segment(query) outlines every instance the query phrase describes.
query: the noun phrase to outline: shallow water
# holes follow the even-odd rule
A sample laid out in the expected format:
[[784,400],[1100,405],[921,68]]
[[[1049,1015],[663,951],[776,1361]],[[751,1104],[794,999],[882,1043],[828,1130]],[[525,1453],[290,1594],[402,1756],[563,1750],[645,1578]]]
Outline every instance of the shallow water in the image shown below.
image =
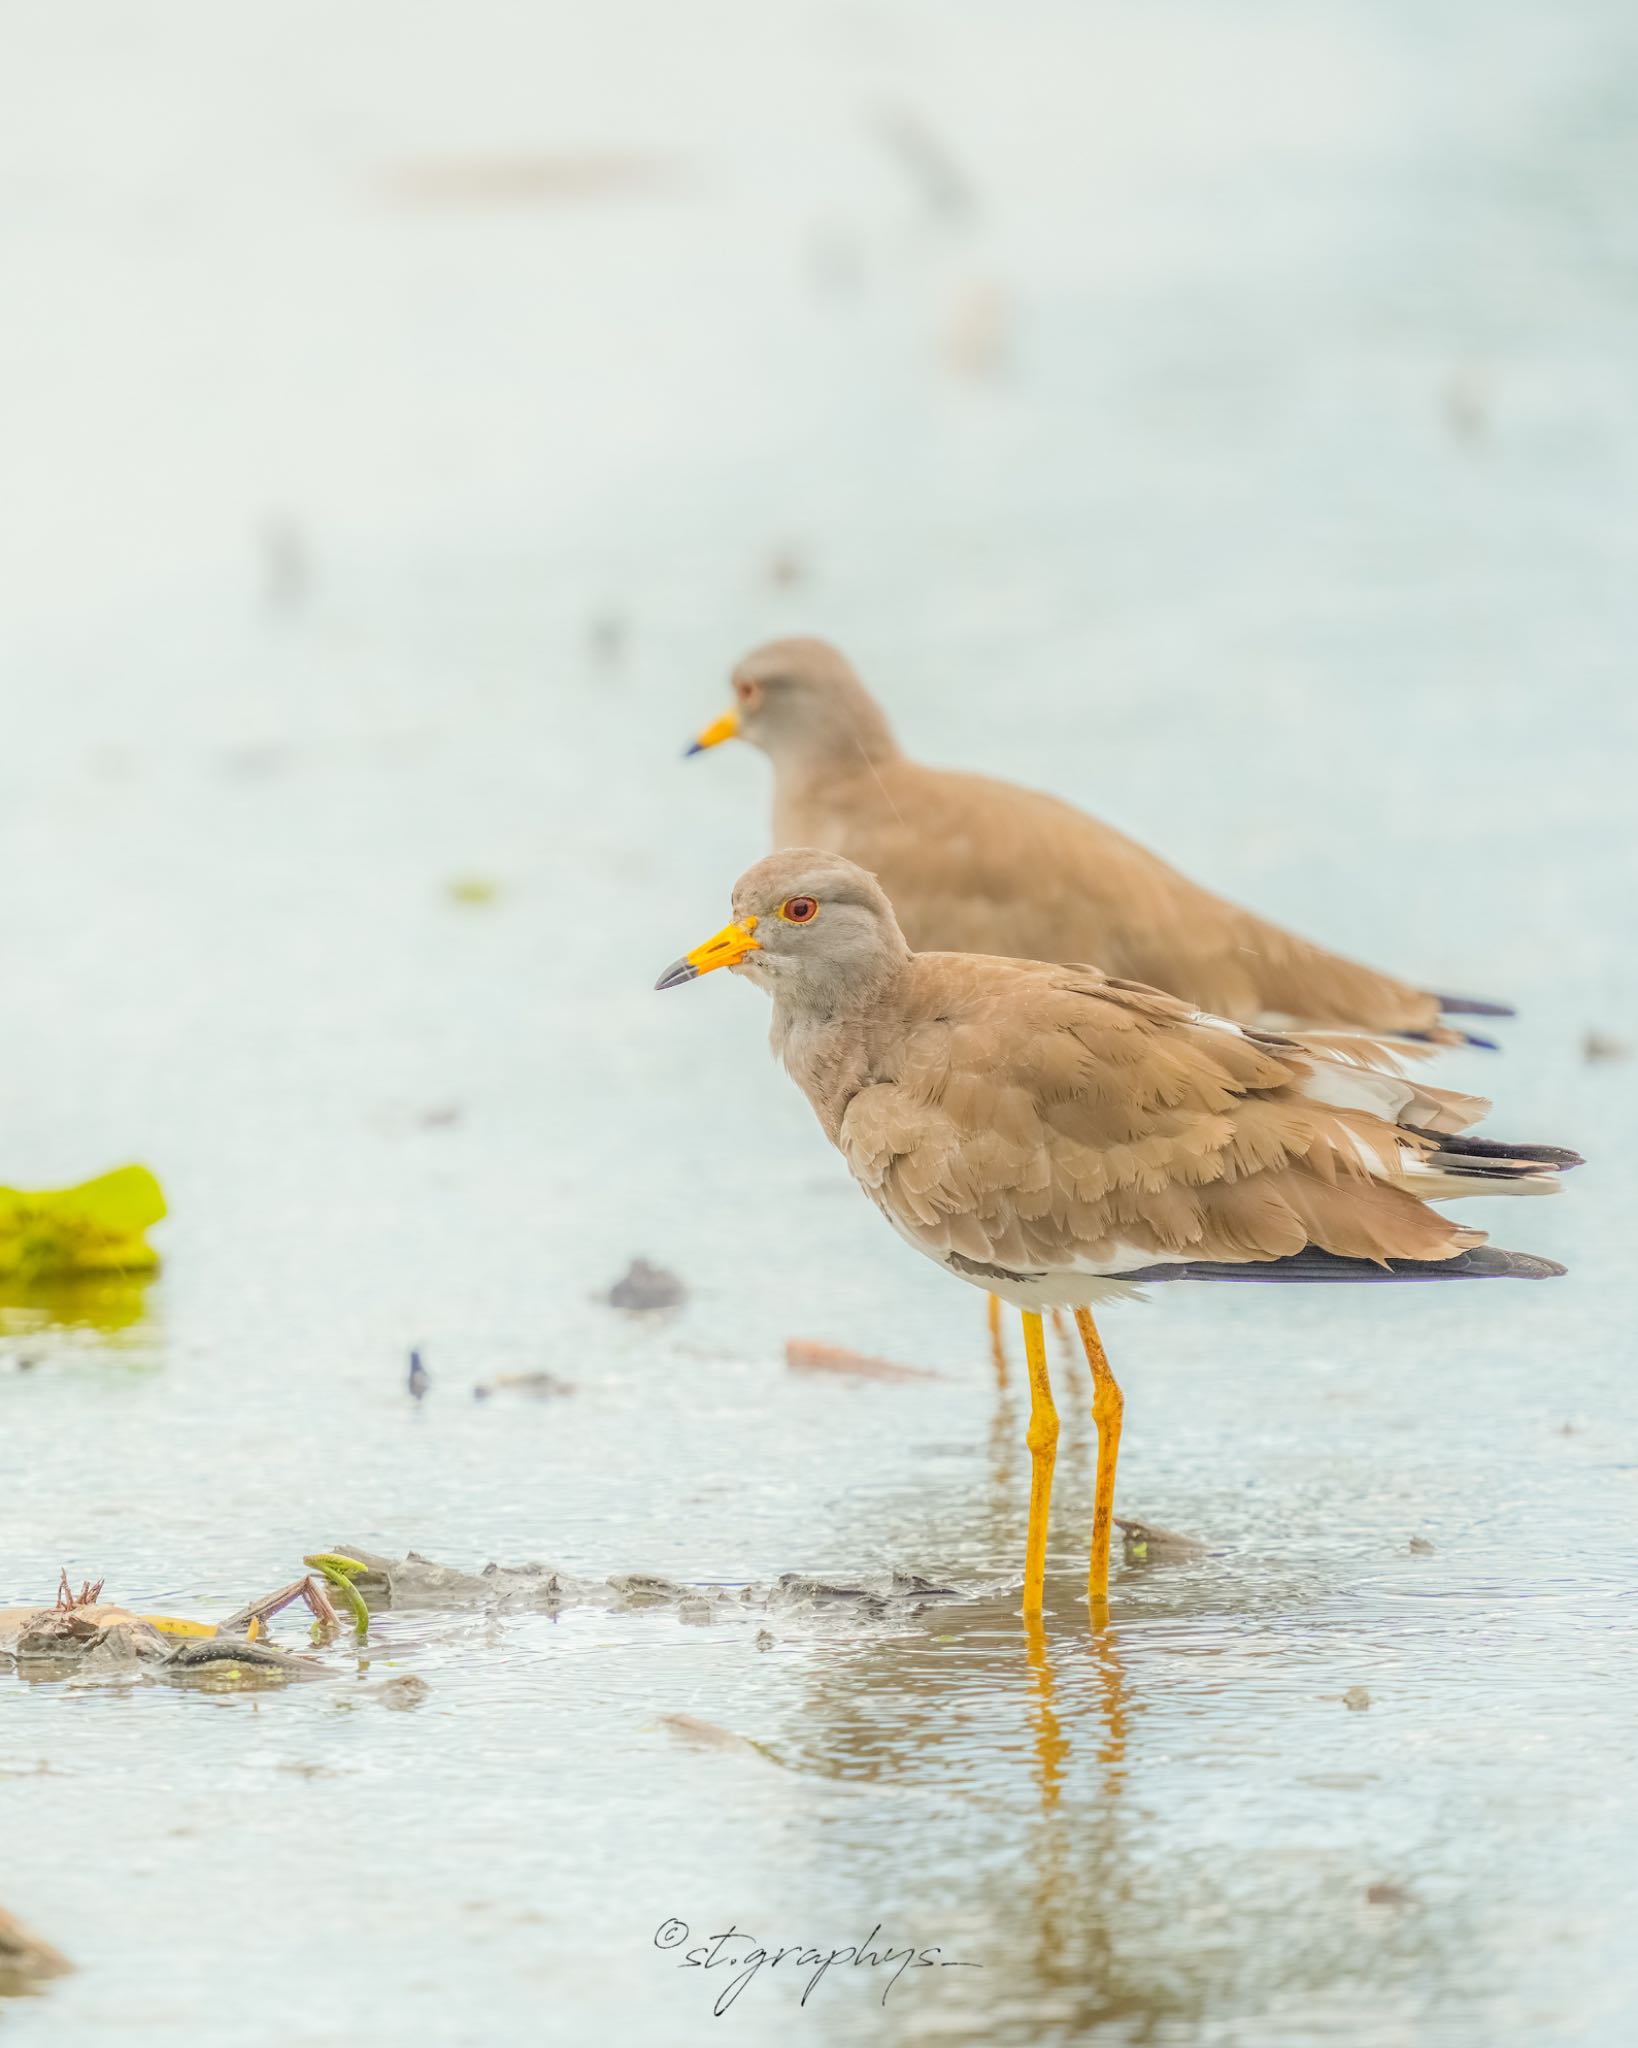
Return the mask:
[[[1638,53],[1625,9],[1163,7],[668,9],[288,10],[276,35],[201,5],[93,10],[95,39],[31,18],[32,89],[0,125],[9,282],[29,317],[0,327],[7,458],[0,831],[7,988],[0,1179],[45,1185],[139,1156],[168,1186],[164,1277],[124,1297],[9,1309],[0,1322],[0,1603],[48,1597],[60,1563],[140,1607],[221,1615],[333,1543],[763,1592],[786,1571],[859,1586],[900,1568],[953,1590],[920,1613],[574,1605],[558,1613],[389,1610],[326,1682],[248,1696],[0,1677],[0,1899],[80,1964],[45,1997],[0,2006],[7,2042],[766,2041],[796,2024],[825,2040],[1624,2043],[1638,2014],[1634,1641],[1638,1452],[1630,1266],[1638,1064],[1585,1062],[1582,1033],[1633,1031],[1634,235]],[[1192,1562],[1117,1570],[1106,1631],[1080,1605],[1092,1446],[1067,1366],[1049,1612],[1038,1640],[1016,1618],[1027,1471],[1019,1393],[995,1390],[979,1299],[903,1254],[765,1055],[761,997],[724,979],[658,998],[656,970],[720,923],[733,875],[762,849],[766,776],[748,754],[676,759],[745,644],[815,625],[855,650],[918,752],[1008,771],[1091,803],[1229,890],[1407,974],[1520,1002],[1504,1058],[1447,1061],[1448,1080],[1498,1094],[1497,1130],[1584,1146],[1595,1162],[1558,1203],[1474,1205],[1475,1221],[1574,1267],[1554,1288],[1169,1293],[1106,1318],[1127,1401],[1120,1507],[1204,1540]],[[762,1968],[714,2019],[737,1970],[682,1961],[732,1924],[772,1945],[863,1946],[874,1925],[969,1968],[855,1965]],[[785,1371],[791,1335],[938,1368],[940,1382],[863,1386]],[[628,1320],[592,1299],[640,1251],[688,1279],[679,1314]],[[908,109],[955,157],[961,184],[929,182],[881,124]],[[474,1382],[545,1366],[575,1387],[559,1401],[472,1400]],[[402,1391],[411,1343],[434,1376],[420,1407]],[[380,1686],[408,1673],[430,1688],[407,1713]]]

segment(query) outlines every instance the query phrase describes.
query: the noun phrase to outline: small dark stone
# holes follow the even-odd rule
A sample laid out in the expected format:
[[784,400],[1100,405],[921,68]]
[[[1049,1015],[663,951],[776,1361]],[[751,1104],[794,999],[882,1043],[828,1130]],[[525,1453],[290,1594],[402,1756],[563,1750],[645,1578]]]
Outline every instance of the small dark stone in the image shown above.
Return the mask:
[[1401,1886],[1390,1881],[1379,1881],[1368,1886],[1366,1893],[1367,1904],[1382,1906],[1407,1907],[1415,1903],[1414,1896]]
[[646,1312],[679,1306],[686,1298],[686,1289],[678,1277],[640,1258],[634,1258],[625,1274],[603,1296],[608,1305],[624,1310]]

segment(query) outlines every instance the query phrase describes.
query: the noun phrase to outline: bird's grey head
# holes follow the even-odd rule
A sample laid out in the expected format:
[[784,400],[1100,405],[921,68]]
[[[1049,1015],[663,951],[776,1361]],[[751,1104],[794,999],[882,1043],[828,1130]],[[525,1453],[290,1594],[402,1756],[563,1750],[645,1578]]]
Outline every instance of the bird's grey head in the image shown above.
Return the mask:
[[780,764],[796,766],[829,762],[844,766],[893,758],[899,752],[887,720],[845,656],[831,644],[819,638],[801,637],[768,642],[744,657],[731,674],[733,702],[729,711],[700,733],[688,751],[696,753],[735,736],[752,743]]
[[669,967],[656,986],[667,989],[724,965],[764,986],[781,1006],[798,1014],[827,1015],[871,999],[898,971],[910,953],[888,899],[873,876],[839,855],[812,849],[787,849],[764,858],[739,878],[732,895],[733,919],[722,932]]

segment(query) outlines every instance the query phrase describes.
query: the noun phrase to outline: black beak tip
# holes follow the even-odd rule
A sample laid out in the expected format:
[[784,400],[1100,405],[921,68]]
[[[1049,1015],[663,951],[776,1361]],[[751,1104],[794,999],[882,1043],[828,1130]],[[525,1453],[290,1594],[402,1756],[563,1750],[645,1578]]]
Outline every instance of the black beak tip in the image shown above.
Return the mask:
[[697,739],[690,742],[684,751],[683,758],[687,759],[706,750]]
[[658,979],[654,986],[657,991],[667,990],[684,984],[698,977],[699,970],[684,958],[671,964]]

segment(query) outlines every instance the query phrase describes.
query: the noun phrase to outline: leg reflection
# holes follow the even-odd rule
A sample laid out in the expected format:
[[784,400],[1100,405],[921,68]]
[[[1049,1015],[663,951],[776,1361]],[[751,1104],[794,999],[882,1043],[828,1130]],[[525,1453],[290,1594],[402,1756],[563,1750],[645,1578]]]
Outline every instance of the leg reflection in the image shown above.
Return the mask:
[[[1040,1614],[1024,1614],[1026,1655],[1033,1695],[1031,1716],[1038,1791],[1043,1816],[1049,1814],[1059,1803],[1072,1742],[1065,1731],[1044,1619]],[[1089,1639],[1083,1639],[1093,1678],[1092,1699],[1097,1721],[1096,1758],[1103,1771],[1103,1795],[1117,1798],[1125,1782],[1128,1711],[1125,1670],[1114,1630],[1106,1622],[1093,1628]]]
[[[1034,1968],[1045,1984],[1107,1983],[1113,1964],[1112,1938],[1104,1909],[1106,1877],[1118,1868],[1119,1796],[1124,1786],[1127,1718],[1124,1675],[1117,1643],[1108,1627],[1096,1629],[1087,1648],[1094,1682],[1088,1690],[1074,1685],[1066,1722],[1044,1624],[1040,1616],[1024,1616],[1026,1658],[1032,1684],[1030,1709],[1040,1821],[1030,1856]],[[1091,1789],[1071,1779],[1072,1730],[1078,1718],[1094,1725],[1101,1782]],[[1080,1626],[1073,1633],[1076,1648],[1087,1642]]]
[[1048,1654],[1044,1622],[1039,1614],[1025,1613],[1026,1653],[1034,1684],[1033,1720],[1039,1794],[1043,1815],[1050,1813],[1059,1800],[1064,1761],[1070,1749],[1056,1707],[1055,1680]]

